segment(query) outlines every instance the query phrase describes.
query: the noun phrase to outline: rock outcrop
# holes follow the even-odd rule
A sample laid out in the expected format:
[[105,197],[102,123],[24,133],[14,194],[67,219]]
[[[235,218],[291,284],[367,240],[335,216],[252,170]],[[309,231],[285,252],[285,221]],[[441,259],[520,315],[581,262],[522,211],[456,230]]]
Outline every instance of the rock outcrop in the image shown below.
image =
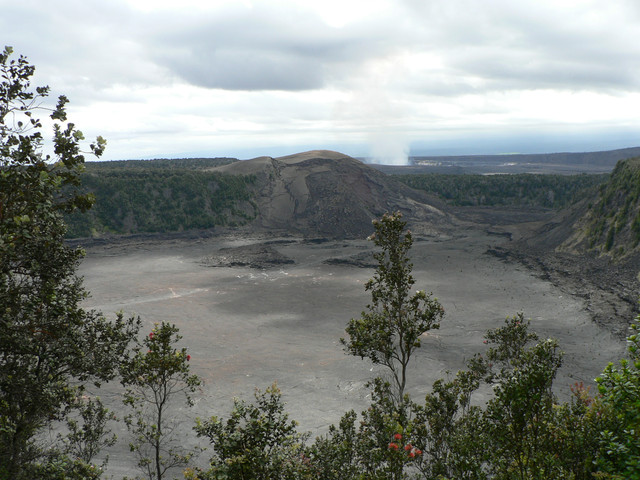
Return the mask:
[[311,236],[324,236],[334,238],[354,238],[367,236],[373,231],[371,221],[386,212],[401,211],[412,228],[424,234],[438,233],[449,226],[451,219],[444,204],[436,198],[414,190],[356,159],[336,152],[320,150],[307,152],[278,158],[261,157],[215,168],[217,171],[233,174],[256,175],[254,200],[257,204],[258,215],[252,224],[256,227],[271,230],[279,230]]

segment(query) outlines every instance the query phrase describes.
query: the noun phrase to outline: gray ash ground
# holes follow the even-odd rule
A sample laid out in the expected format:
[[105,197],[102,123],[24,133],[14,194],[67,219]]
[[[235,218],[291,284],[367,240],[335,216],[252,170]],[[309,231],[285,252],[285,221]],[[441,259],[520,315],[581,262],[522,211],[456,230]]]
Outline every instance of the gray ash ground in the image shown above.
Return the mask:
[[626,259],[624,263],[617,263],[608,258],[597,257],[590,255],[584,255],[539,251],[527,245],[518,244],[488,249],[488,253],[506,261],[519,263],[527,267],[538,277],[548,281],[565,293],[583,299],[586,309],[590,314],[594,322],[621,338],[625,338],[629,333],[629,325],[634,322],[639,310],[640,282],[637,275],[640,270],[638,258]]
[[[452,209],[457,218],[472,225],[481,226],[486,233],[508,240],[486,249],[486,253],[507,262],[524,266],[536,276],[551,283],[564,293],[582,300],[593,321],[623,340],[629,333],[629,325],[634,322],[639,311],[640,277],[640,255],[635,255],[616,262],[607,256],[599,257],[589,253],[577,254],[555,251],[556,247],[570,235],[572,222],[559,219],[556,212],[546,209],[471,207]],[[564,214],[571,216],[572,212]]]
[[[373,275],[372,242],[364,240],[332,240],[230,233],[218,236],[209,234],[160,238],[147,242],[139,238],[89,247],[79,271],[92,295],[85,305],[111,316],[118,311],[142,317],[145,331],[161,320],[177,324],[183,337],[181,344],[190,350],[192,370],[205,380],[193,409],[175,410],[181,444],[204,447],[192,432],[193,418],[229,415],[234,396],[251,400],[255,386],[262,389],[277,381],[291,417],[300,422],[300,430],[321,434],[348,409],[363,410],[370,400],[366,382],[381,371],[366,361],[345,354],[339,341],[350,318],[358,316],[370,300],[363,284]],[[433,292],[447,312],[439,330],[426,333],[411,367],[409,392],[419,402],[435,380],[464,367],[464,359],[484,350],[483,337],[485,330],[501,326],[505,318],[521,311],[541,337],[555,337],[565,353],[564,364],[555,385],[560,398],[568,398],[569,386],[578,380],[590,385],[607,363],[623,357],[626,343],[608,328],[593,321],[593,311],[602,305],[588,301],[574,286],[583,282],[572,273],[547,278],[512,256],[505,260],[486,251],[500,252],[513,244],[504,225],[494,224],[480,229],[461,226],[450,234],[417,236],[412,251],[416,288]],[[121,440],[110,452],[109,475],[119,476],[135,474],[127,444],[127,433],[121,425],[115,428]],[[120,388],[112,385],[97,393],[116,410],[121,411]],[[233,256],[245,265],[209,267],[202,263],[203,257]],[[279,263],[258,266],[262,248]],[[474,401],[484,402],[490,392],[480,392]],[[200,460],[205,463],[210,453],[204,452]]]

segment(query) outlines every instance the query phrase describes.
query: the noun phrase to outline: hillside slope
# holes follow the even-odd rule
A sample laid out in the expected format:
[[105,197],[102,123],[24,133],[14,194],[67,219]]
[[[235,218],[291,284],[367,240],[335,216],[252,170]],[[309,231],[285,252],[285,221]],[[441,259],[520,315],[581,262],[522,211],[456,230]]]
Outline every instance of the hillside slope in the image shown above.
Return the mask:
[[638,312],[638,295],[640,284],[640,157],[619,162],[608,180],[586,198],[559,213],[522,239],[492,252],[502,257],[515,259],[536,271],[544,278],[557,285],[562,285],[568,294],[584,298],[588,310],[593,312],[594,320],[622,337],[627,334],[628,324]]
[[284,230],[301,234],[342,238],[367,237],[372,231],[371,220],[389,211],[401,211],[413,228],[425,233],[436,232],[450,224],[450,216],[446,213],[444,204],[436,198],[414,190],[394,179],[351,157],[333,151],[318,150],[277,158],[263,157],[214,168],[218,172],[237,175],[249,175],[256,179],[254,200],[259,213],[253,222],[256,227],[272,230]]
[[584,251],[590,251],[600,255],[609,255],[617,259],[640,253],[640,157],[622,161],[617,164],[608,181],[600,187],[597,197],[589,204],[584,215],[574,224],[572,234],[560,245],[560,249],[579,252]]
[[372,232],[371,220],[389,211],[401,211],[415,230],[424,233],[437,232],[451,223],[443,202],[424,192],[419,192],[351,157],[332,151],[312,151],[279,158],[263,157],[242,161],[227,159],[202,159],[178,161],[132,161],[89,164],[83,178],[83,187],[96,196],[96,205],[86,214],[74,214],[67,217],[70,238],[97,237],[107,234],[163,233],[211,229],[217,227],[243,227],[249,230],[281,232],[336,238],[360,238]]
[[617,261],[626,259],[640,253],[640,157],[619,161],[607,180],[589,193],[582,193],[582,200],[558,212],[553,218],[524,238],[523,243],[535,249],[598,257],[604,256]]

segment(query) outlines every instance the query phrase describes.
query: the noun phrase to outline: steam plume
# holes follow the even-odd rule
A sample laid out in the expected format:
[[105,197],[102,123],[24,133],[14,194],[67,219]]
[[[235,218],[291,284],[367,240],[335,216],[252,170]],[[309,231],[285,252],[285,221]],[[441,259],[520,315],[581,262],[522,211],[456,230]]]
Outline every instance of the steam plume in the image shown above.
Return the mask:
[[400,135],[385,132],[377,135],[371,138],[370,149],[370,155],[369,160],[373,163],[387,165],[409,165],[408,157],[409,149],[407,142]]

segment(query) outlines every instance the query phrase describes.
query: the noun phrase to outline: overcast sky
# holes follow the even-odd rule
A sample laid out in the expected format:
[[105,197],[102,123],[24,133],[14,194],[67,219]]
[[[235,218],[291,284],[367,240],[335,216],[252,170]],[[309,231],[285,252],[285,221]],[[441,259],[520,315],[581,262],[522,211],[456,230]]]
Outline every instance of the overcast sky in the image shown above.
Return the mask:
[[106,159],[202,156],[230,156],[245,158],[261,155],[279,155],[323,147],[358,156],[372,155],[394,162],[408,152],[432,154],[535,152],[602,150],[640,145],[640,1],[636,0],[208,0],[0,0],[0,39],[36,65],[35,85],[50,85],[54,97],[62,93],[69,97],[71,118],[89,138],[100,134],[108,139]]

